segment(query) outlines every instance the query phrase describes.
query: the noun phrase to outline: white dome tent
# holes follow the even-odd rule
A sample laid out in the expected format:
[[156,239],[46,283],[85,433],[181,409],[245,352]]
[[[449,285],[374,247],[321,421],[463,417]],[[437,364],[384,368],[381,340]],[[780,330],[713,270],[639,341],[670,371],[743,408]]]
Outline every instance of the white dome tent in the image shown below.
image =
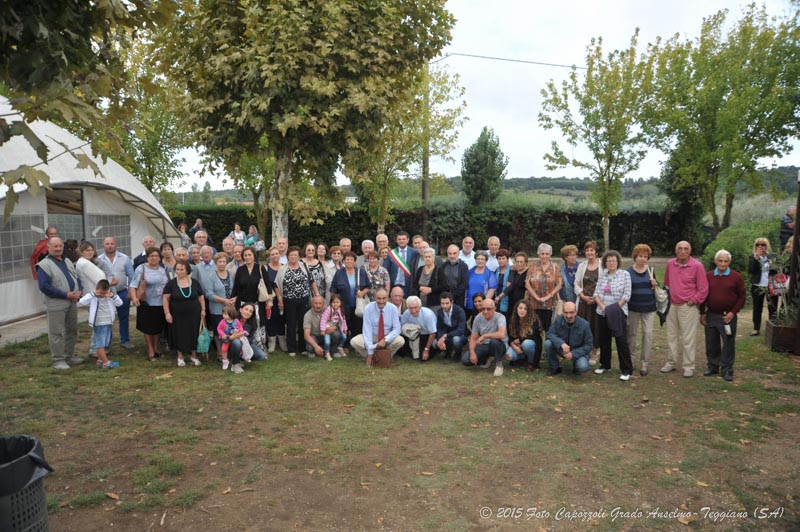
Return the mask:
[[[40,189],[36,195],[15,186],[19,201],[7,221],[0,218],[0,302],[0,325],[42,313],[44,309],[41,295],[31,273],[30,256],[35,246],[44,236],[45,227],[54,225],[63,239],[88,240],[102,253],[102,239],[111,236],[116,238],[119,250],[129,255],[141,252],[140,243],[144,236],[151,235],[159,242],[168,240],[175,244],[181,242],[177,230],[156,198],[134,176],[113,160],[93,156],[89,144],[55,124],[44,121],[35,121],[27,125],[48,148],[48,162],[44,165],[33,148],[22,136],[16,136],[0,146],[0,172],[13,170],[22,165],[36,166],[50,177],[50,190]],[[0,113],[9,125],[24,119],[10,105],[7,99],[0,97]],[[97,176],[92,168],[78,168],[78,161],[74,155],[87,156],[101,172]],[[7,186],[0,189],[0,213],[5,209]]]

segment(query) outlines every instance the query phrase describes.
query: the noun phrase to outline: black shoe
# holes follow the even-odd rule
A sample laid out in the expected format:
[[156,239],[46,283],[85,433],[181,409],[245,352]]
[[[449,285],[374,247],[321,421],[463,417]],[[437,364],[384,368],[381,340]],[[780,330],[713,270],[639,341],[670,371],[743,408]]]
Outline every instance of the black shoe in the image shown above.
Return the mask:
[[723,379],[728,382],[732,382],[733,380],[733,372],[731,371],[729,372],[727,372],[723,373]]
[[547,372],[548,377],[549,376],[552,376],[557,374],[561,374],[562,372],[562,368],[560,367],[556,368],[549,368]]
[[703,376],[707,376],[706,377],[718,374],[720,370],[716,369],[708,368],[703,372]]

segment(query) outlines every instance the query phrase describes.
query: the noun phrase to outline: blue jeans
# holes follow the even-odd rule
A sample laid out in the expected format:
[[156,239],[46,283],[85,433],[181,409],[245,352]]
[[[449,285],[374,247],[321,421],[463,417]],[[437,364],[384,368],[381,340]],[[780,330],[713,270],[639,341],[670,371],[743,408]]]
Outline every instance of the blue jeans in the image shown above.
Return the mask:
[[261,361],[266,360],[268,357],[267,352],[266,354],[264,350],[257,346],[255,346],[251,344],[251,347],[253,351],[253,355],[252,360]]
[[328,334],[324,334],[324,350],[326,353],[330,353],[332,349],[332,340],[333,342],[333,351],[340,347],[343,347],[346,339],[346,337],[342,332],[337,329],[335,332]]
[[[544,345],[544,350],[547,356],[550,369],[556,369],[562,367],[559,358],[563,358],[563,352],[555,348],[549,340],[545,340]],[[573,370],[583,373],[589,370],[589,363],[586,355],[577,358],[573,358]]]
[[123,305],[117,308],[117,314],[119,321],[120,343],[124,344],[130,342],[129,326],[130,306],[131,302],[127,297],[128,289],[118,291],[117,295],[123,300]]
[[522,342],[520,346],[523,352],[520,356],[510,345],[505,355],[509,356],[511,361],[519,360],[523,355],[527,360],[528,364],[533,365],[534,363],[534,357],[536,350],[536,342],[531,339],[527,339]]
[[[462,355],[464,348],[467,344],[467,337],[463,336],[454,336],[452,337],[445,337],[445,355],[452,350],[454,359],[461,360]],[[439,341],[438,340],[434,342],[434,349],[439,349],[435,347]]]

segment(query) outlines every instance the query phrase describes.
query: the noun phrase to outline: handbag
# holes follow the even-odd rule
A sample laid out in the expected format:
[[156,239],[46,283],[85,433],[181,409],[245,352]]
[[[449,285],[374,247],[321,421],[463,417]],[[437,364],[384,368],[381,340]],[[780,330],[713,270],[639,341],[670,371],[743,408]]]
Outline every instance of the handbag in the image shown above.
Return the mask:
[[247,337],[241,337],[240,340],[242,344],[241,353],[242,358],[247,362],[251,361],[254,354],[254,351]]
[[258,286],[258,301],[262,303],[267,301],[271,299],[271,296],[264,280],[262,268],[260,266],[259,270],[260,278]]
[[383,348],[385,349],[375,349],[373,363],[373,367],[382,368],[391,368],[392,362],[391,350]]
[[142,269],[142,276],[138,287],[132,290],[129,288],[126,296],[128,300],[133,300],[134,293],[139,301],[144,301],[146,298],[146,282],[145,273]]
[[[658,306],[662,306],[667,301],[669,297],[669,293],[667,289],[663,288],[658,284],[657,286],[653,288],[657,305]],[[650,275],[652,279],[655,279],[653,267],[650,267]]]
[[367,305],[370,301],[368,296],[364,295],[366,296],[356,298],[355,315],[358,317],[363,317],[364,311]]
[[199,353],[208,353],[210,348],[211,338],[208,329],[207,330],[205,319],[203,318],[200,325],[196,351]]

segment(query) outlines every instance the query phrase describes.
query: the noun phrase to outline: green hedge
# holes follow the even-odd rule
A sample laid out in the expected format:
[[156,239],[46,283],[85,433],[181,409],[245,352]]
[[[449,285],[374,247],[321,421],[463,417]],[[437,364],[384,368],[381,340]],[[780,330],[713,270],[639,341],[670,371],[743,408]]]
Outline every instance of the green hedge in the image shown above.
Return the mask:
[[701,259],[707,270],[711,269],[714,264],[714,256],[718,250],[724,249],[730,252],[732,256],[731,266],[733,270],[740,272],[749,286],[747,270],[749,257],[753,251],[753,245],[756,238],[765,237],[770,241],[773,253],[778,252],[780,242],[779,238],[780,224],[778,220],[765,222],[757,222],[730,227],[720,232],[717,236],[706,248]]
[[[602,218],[597,212],[589,210],[568,210],[551,206],[542,208],[516,205],[490,205],[480,208],[465,206],[463,201],[441,200],[432,202],[426,212],[422,209],[394,212],[394,223],[387,225],[386,231],[391,237],[402,228],[412,234],[422,231],[422,218],[427,214],[429,231],[429,242],[443,255],[447,246],[452,243],[460,244],[465,235],[473,236],[479,249],[484,248],[489,235],[498,235],[504,248],[534,252],[540,242],[552,244],[556,257],[564,244],[581,245],[588,240],[596,240],[602,246]],[[671,255],[676,242],[686,234],[680,220],[663,213],[653,212],[621,212],[611,220],[610,235],[612,247],[627,255],[637,243],[644,242],[651,246],[655,254]],[[322,225],[299,226],[290,221],[289,234],[291,243],[301,245],[308,241],[337,244],[340,238],[346,236],[353,239],[355,250],[362,239],[374,239],[376,231],[365,211],[356,206],[325,219]],[[175,224],[185,221],[191,226],[197,217],[201,217],[209,228],[213,242],[218,243],[232,230],[234,222],[239,221],[245,229],[256,221],[252,209],[238,205],[211,206],[181,205],[171,210]],[[696,249],[702,249],[704,242],[692,242]]]

